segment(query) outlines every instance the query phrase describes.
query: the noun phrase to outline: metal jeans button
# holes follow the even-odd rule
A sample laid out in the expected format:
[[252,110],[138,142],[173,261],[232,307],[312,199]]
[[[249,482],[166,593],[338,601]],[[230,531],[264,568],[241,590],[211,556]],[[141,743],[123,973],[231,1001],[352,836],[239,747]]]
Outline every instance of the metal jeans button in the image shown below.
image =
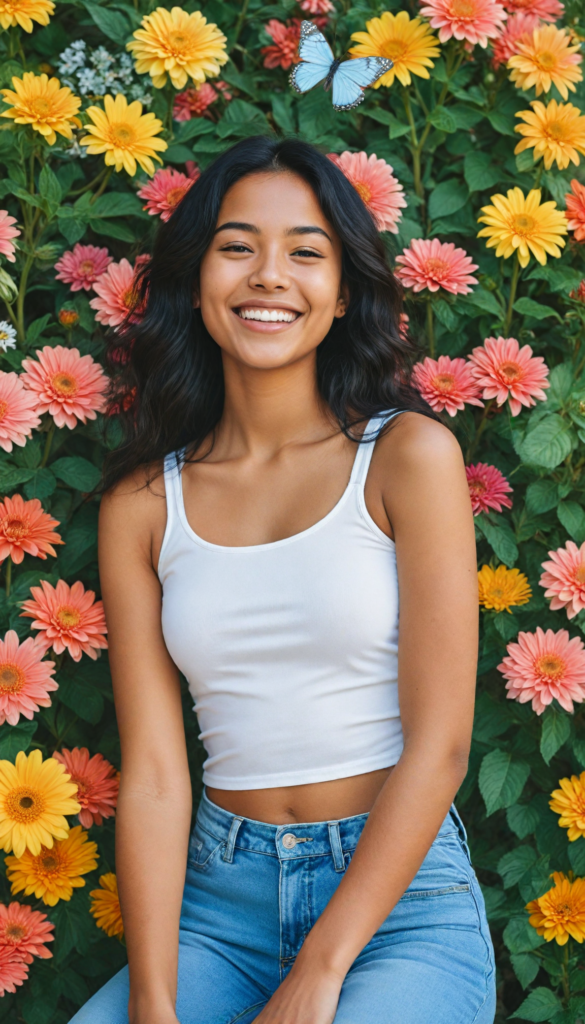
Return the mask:
[[294,848],[297,842],[297,838],[291,833],[286,833],[282,838],[282,844],[286,849],[290,849]]

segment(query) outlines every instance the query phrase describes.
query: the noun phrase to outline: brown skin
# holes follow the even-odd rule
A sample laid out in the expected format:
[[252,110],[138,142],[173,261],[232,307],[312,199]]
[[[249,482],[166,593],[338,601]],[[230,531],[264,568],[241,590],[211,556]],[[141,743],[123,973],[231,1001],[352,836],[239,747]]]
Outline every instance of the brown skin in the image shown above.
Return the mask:
[[[376,445],[365,489],[367,508],[380,529],[395,540],[400,593],[399,694],[405,746],[397,766],[331,782],[249,791],[206,790],[212,801],[234,813],[277,824],[333,819],[370,811],[360,842],[336,893],[306,939],[292,970],[256,1019],[256,1024],[332,1024],[344,975],[415,876],[466,773],[474,704],[478,613],[473,521],[461,452],[449,429],[417,413],[405,413]],[[336,503],[348,483],[356,448],[339,431],[316,389],[315,352],[335,316],[342,315],[349,296],[341,281],[341,245],[307,184],[291,173],[253,175],[238,182],[224,198],[217,227],[233,221],[241,226],[218,231],[203,261],[198,299],[206,326],[222,350],[226,390],[225,408],[211,456],[185,467],[183,477],[186,511],[191,527],[209,542],[232,546],[268,543],[301,532],[323,517]],[[100,520],[100,570],[109,631],[113,679],[123,758],[116,838],[116,860],[130,966],[130,1024],[178,1024],[175,1012],[178,932],[192,805],[177,671],[166,649],[161,630],[161,590],[156,571],[166,519],[163,482],[159,477],[150,490],[136,488],[145,478],[138,472],[103,498]],[[261,325],[240,319],[233,310],[263,306],[297,311],[293,323]],[[393,871],[389,874],[384,852],[392,843]],[[310,225],[326,233],[292,233]]]

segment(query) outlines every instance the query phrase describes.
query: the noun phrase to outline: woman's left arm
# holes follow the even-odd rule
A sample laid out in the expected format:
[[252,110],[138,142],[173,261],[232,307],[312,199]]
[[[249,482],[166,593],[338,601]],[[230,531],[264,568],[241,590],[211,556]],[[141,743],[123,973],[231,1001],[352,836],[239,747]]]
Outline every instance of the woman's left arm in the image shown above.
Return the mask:
[[306,938],[292,970],[257,1019],[257,1024],[330,1023],[333,1019],[342,982],[351,965],[396,904],[417,873],[466,774],[473,720],[478,634],[478,588],[473,518],[462,455],[457,441],[446,427],[419,414],[405,413],[376,447],[368,484],[379,497],[378,522],[385,511],[395,538],[400,602],[398,669],[400,711],[404,737],[404,750],[375,801],[350,864],[336,892]]

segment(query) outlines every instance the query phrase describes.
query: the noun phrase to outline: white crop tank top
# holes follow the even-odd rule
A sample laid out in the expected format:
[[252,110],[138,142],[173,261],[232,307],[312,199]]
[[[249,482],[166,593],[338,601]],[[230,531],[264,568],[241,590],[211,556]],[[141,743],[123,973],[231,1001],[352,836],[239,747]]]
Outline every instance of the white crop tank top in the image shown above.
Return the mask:
[[[170,655],[187,680],[206,753],[203,783],[224,790],[248,790],[322,782],[357,775],[396,764],[403,748],[397,684],[398,592],[394,542],[375,525],[364,502],[364,485],[375,441],[358,444],[349,484],[334,508],[313,526],[287,538],[264,544],[236,547],[213,544],[199,537],[188,524],[183,501],[181,472],[174,452],[165,459],[167,522],[157,571],[163,588],[162,631]],[[367,434],[398,413],[399,409],[369,421]]]

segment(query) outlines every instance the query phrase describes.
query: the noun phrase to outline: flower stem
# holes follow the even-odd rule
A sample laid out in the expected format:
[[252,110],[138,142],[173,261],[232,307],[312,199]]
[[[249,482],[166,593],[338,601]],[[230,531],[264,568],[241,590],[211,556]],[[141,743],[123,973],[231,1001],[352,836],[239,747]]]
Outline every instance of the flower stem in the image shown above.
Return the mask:
[[33,255],[28,255],[22,271],[17,299],[16,314],[16,324],[19,343],[24,343],[26,336],[24,322],[24,303],[29,274],[33,263]]
[[103,179],[100,186],[90,201],[91,206],[102,194],[105,190],[108,184],[113,171],[113,167],[109,167],[106,174]]
[[6,597],[8,598],[10,595],[11,586],[12,564],[12,560],[10,556],[7,558],[5,585],[6,587]]
[[77,197],[89,190],[90,190],[100,182],[108,172],[108,167],[106,165],[96,177],[82,187],[68,193],[68,198]]
[[48,460],[50,454],[52,443],[56,428],[54,420],[51,425],[47,434],[43,456],[40,464],[40,468],[44,468]]
[[504,334],[507,338],[510,332],[513,315],[513,309],[519,276],[520,264],[518,258],[516,257],[512,274],[508,306],[504,326]]
[[244,0],[236,24],[233,39],[232,46],[237,42],[245,21],[249,4],[249,0]]
[[469,447],[466,454],[466,463],[469,464],[478,444],[487,423],[487,417],[494,403],[495,399],[490,399],[485,406],[477,429],[474,438]]
[[568,1010],[569,1002],[571,996],[568,965],[569,967],[569,950],[570,938],[565,945],[562,966],[562,973],[561,980],[563,991],[563,1007]]
[[434,358],[435,352],[434,324],[432,304],[429,298],[427,301],[426,317],[427,333],[427,338],[429,349],[430,358]]

